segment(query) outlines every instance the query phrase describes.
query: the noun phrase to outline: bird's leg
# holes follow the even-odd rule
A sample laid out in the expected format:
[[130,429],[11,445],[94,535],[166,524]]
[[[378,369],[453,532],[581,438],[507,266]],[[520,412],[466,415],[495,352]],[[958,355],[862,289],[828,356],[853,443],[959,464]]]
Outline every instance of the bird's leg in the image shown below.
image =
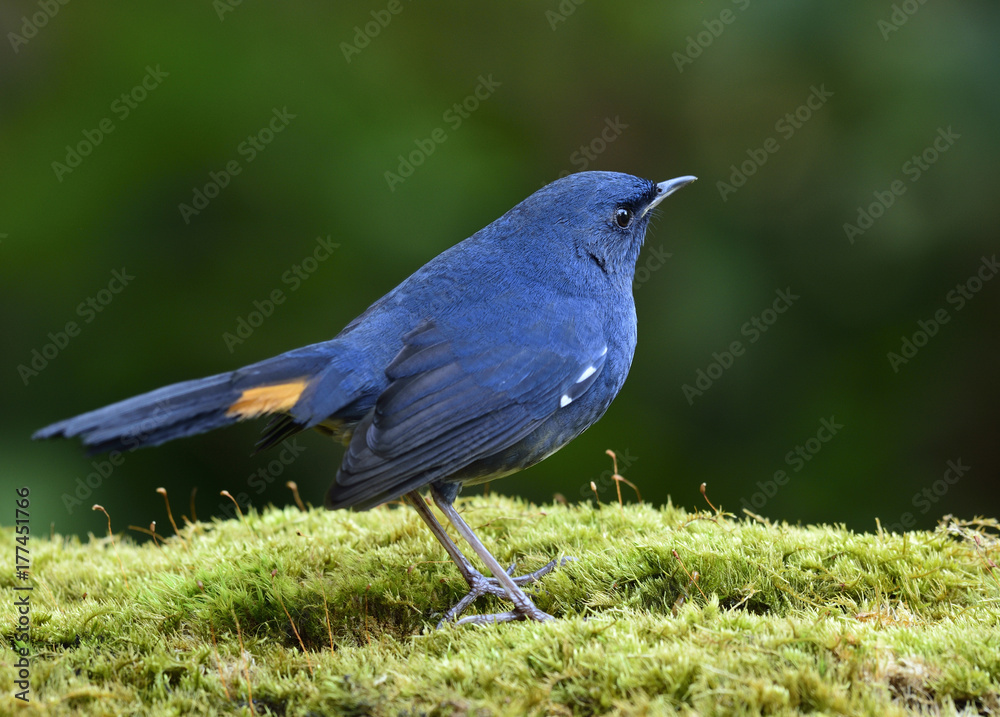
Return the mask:
[[[446,531],[433,514],[424,501],[423,497],[416,490],[404,495],[404,499],[414,508],[444,548],[458,568],[471,588],[480,580],[488,580],[484,576],[474,569],[468,560],[448,535]],[[490,592],[501,597],[506,597],[506,591],[498,585],[496,590],[483,592]]]
[[[435,533],[444,545],[438,530],[452,546],[454,553],[445,545],[455,561],[456,553],[478,579],[466,579],[470,586],[470,593],[448,612],[442,622],[453,619],[477,597],[487,593],[498,595],[497,587],[501,587],[509,600],[514,603],[515,609],[509,612],[484,615],[474,615],[459,620],[457,624],[485,624],[531,618],[538,621],[552,620],[552,616],[537,608],[519,586],[536,580],[567,560],[558,561],[554,560],[533,573],[515,578],[510,575],[515,566],[504,570],[482,543],[446,497],[432,484],[431,493],[435,503],[484,563],[493,575],[493,579],[487,579],[472,568],[438,523]],[[423,509],[430,513],[425,504]]]
[[[507,597],[507,590],[496,579],[487,578],[474,568],[451,539],[426,504],[423,498],[416,490],[403,496],[416,511],[448,553],[462,574],[470,588],[470,592],[449,610],[445,614],[437,626],[439,628],[446,623],[452,621],[459,615],[477,598],[485,594],[491,594],[501,597]],[[541,571],[537,572],[523,578],[536,579],[545,573]],[[546,573],[554,567],[554,560],[550,567],[546,566]],[[515,565],[511,565],[507,574],[513,571]],[[524,579],[518,578],[518,582]]]
[[[507,588],[497,577],[487,578],[475,569],[453,541],[428,507],[423,498],[416,490],[404,495],[404,499],[413,507],[444,548],[458,568],[469,586],[470,590],[457,604],[447,611],[437,627],[454,620],[477,598],[488,593],[500,597],[510,597]],[[565,557],[560,560],[553,560],[541,568],[531,573],[515,577],[511,575],[515,567],[514,563],[505,571],[501,570],[505,577],[517,586],[523,585],[536,581],[557,567],[574,558]],[[525,616],[517,612],[510,612],[497,615],[478,615],[460,620],[458,624],[474,623],[478,624],[520,619]],[[451,503],[441,496],[440,500],[451,508]],[[466,530],[472,535],[471,530],[460,517]],[[482,549],[486,552],[481,543],[476,539]]]

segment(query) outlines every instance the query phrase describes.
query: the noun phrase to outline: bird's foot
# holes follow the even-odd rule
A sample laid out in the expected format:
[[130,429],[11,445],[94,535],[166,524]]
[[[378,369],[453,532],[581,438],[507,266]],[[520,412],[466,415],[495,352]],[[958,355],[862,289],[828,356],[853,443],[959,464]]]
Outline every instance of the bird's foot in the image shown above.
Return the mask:
[[[544,622],[555,618],[535,606],[525,593],[519,590],[517,594],[511,594],[497,578],[487,578],[466,562],[463,572],[471,590],[454,606],[447,612],[436,627],[441,628],[444,624],[454,621],[456,625],[473,624],[488,624],[528,619]],[[514,610],[500,613],[472,615],[455,621],[477,598],[488,594],[511,600],[514,604]],[[556,568],[576,559],[571,556],[553,560],[534,572],[519,576],[512,576],[516,564],[512,564],[505,572],[512,580],[519,587],[536,581]]]

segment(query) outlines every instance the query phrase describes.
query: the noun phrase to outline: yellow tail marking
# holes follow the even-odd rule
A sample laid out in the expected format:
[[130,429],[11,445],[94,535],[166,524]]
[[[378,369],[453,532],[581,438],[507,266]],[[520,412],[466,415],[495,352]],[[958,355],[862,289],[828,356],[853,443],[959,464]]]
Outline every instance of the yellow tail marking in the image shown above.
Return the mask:
[[265,414],[289,411],[293,407],[308,384],[307,380],[303,378],[291,382],[251,388],[243,391],[241,395],[228,409],[227,416],[237,416],[241,419],[253,418]]

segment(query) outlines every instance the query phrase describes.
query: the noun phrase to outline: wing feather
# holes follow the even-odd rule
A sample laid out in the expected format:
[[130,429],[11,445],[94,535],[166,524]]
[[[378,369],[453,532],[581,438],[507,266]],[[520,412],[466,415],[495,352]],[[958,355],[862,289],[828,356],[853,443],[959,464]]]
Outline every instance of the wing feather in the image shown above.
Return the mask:
[[484,349],[468,336],[450,335],[432,322],[424,322],[404,338],[404,347],[386,370],[390,384],[377,400],[374,408],[357,426],[335,482],[327,497],[327,506],[374,505],[461,470],[478,459],[497,453],[521,441],[564,405],[567,392],[578,398],[591,386],[602,370],[607,348],[597,330],[580,331],[569,321],[555,341],[548,326],[525,330],[518,343],[496,344]]

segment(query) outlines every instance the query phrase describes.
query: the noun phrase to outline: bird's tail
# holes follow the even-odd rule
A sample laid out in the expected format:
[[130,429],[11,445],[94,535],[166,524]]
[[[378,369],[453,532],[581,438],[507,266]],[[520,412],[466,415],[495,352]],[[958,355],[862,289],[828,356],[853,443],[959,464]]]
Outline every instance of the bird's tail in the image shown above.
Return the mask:
[[[32,438],[79,437],[89,452],[127,451],[205,432],[243,420],[270,414],[292,415],[302,428],[319,422],[295,407],[306,394],[313,394],[318,384],[337,384],[336,377],[330,376],[330,353],[310,347],[273,358],[236,371],[174,384],[55,423],[36,432]],[[326,411],[334,408],[327,401]]]

